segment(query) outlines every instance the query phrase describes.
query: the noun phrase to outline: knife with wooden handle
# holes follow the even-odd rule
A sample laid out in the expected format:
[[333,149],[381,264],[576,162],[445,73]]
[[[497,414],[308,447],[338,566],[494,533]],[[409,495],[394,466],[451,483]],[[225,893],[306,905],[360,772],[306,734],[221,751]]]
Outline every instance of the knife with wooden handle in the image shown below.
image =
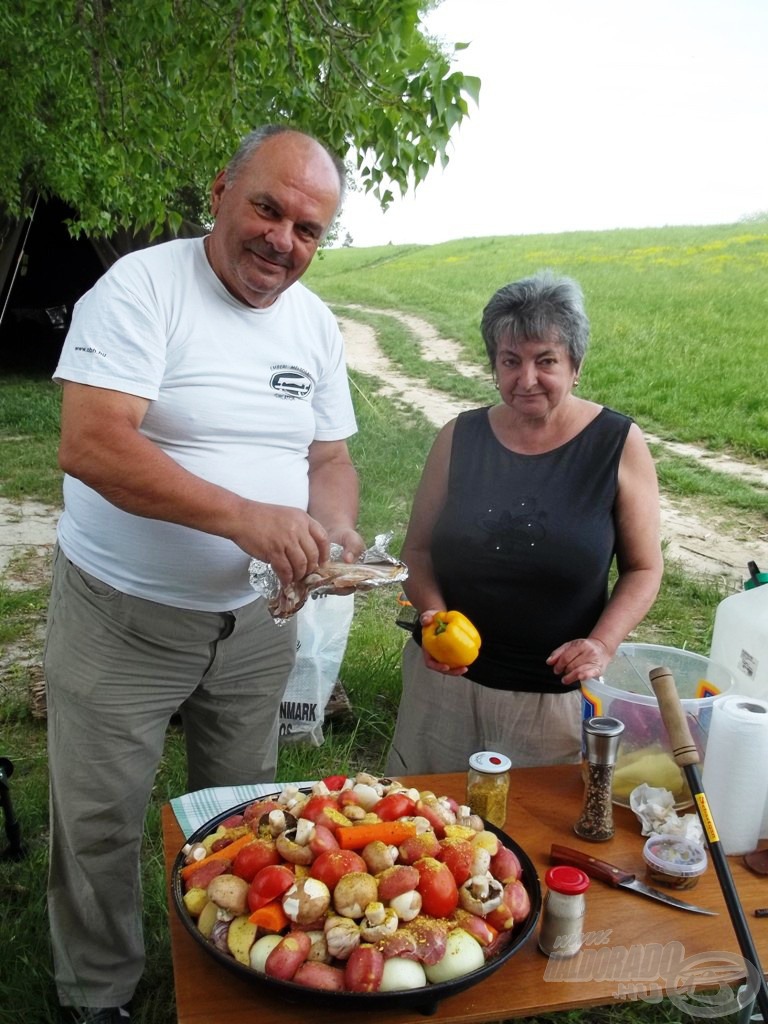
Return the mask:
[[634,874],[609,863],[598,859],[588,854],[568,847],[552,844],[550,855],[550,859],[553,864],[563,864],[579,868],[592,878],[606,882],[613,886],[633,891],[676,908],[706,915],[717,916],[717,913],[680,900],[657,889],[653,888],[638,880]]

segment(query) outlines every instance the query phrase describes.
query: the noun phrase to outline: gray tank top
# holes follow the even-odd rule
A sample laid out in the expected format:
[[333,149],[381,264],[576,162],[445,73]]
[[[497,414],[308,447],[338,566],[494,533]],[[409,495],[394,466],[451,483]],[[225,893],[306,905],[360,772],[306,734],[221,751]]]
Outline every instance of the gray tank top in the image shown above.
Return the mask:
[[618,483],[618,467],[631,419],[605,407],[580,434],[553,451],[530,456],[511,452],[498,441],[490,426],[487,407],[459,414],[455,427],[449,472],[448,495],[433,532],[431,551],[435,573],[449,609],[463,611],[477,627],[483,639],[479,658],[468,670],[468,677],[479,684],[500,689],[556,693],[578,688],[579,683],[565,688],[544,660],[562,642],[589,635],[607,600],[609,571],[615,550],[614,506]]

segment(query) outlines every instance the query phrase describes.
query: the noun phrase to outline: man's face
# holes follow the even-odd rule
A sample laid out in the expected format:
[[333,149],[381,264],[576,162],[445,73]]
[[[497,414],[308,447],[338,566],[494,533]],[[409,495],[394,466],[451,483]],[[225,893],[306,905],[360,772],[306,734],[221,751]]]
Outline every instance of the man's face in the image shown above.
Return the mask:
[[339,176],[333,162],[320,145],[300,133],[288,132],[268,138],[236,172],[234,179],[227,183],[225,171],[219,174],[212,187],[212,211],[216,220],[206,248],[213,270],[232,294],[246,305],[259,308],[267,307],[305,272],[336,212],[340,194]]

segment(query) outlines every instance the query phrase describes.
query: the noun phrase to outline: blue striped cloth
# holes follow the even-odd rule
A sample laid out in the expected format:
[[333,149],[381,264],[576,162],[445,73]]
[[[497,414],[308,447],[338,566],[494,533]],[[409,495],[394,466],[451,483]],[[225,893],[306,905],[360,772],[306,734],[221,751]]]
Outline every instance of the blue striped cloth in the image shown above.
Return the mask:
[[245,802],[276,793],[291,784],[304,788],[312,786],[313,781],[293,783],[271,783],[211,788],[197,791],[170,799],[172,808],[185,838],[189,838],[196,830],[221,813]]

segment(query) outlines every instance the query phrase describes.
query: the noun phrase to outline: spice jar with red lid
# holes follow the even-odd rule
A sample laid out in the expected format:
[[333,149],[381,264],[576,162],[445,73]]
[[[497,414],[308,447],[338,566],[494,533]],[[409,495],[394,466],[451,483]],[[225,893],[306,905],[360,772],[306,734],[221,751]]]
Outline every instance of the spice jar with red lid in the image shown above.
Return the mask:
[[553,958],[566,958],[576,955],[582,947],[586,906],[585,893],[590,883],[589,877],[580,869],[565,865],[559,865],[548,869],[544,879],[547,889],[543,904],[538,944],[540,951]]

